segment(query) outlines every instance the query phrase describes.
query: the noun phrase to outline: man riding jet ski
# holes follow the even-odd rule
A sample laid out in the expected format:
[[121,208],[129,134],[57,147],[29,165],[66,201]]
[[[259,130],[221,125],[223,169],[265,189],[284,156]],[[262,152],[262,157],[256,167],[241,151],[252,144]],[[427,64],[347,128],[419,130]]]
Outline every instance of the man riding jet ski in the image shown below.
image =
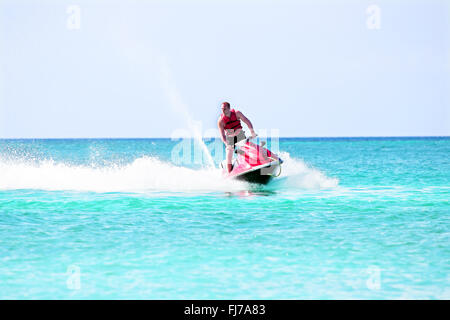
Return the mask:
[[[264,148],[264,142],[259,145],[249,141],[251,139],[256,138],[256,134],[250,121],[240,112],[230,108],[229,102],[222,102],[222,113],[218,121],[218,127],[221,134],[222,141],[226,146],[226,159],[225,161],[226,167],[222,161],[222,166],[225,176],[243,180],[254,183],[260,183],[264,184],[269,182],[276,172],[280,173],[280,166],[283,161],[276,155]],[[247,125],[251,132],[251,137],[246,138],[241,125],[241,120]],[[238,154],[237,158],[233,160],[233,152]]]

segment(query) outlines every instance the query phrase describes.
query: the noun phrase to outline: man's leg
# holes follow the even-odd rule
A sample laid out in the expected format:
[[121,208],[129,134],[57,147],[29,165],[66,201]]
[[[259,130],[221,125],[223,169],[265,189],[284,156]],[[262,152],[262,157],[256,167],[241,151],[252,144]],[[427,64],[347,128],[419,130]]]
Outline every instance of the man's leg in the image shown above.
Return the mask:
[[231,172],[232,170],[232,160],[234,148],[232,145],[227,145],[226,150],[226,154],[227,166],[228,172]]

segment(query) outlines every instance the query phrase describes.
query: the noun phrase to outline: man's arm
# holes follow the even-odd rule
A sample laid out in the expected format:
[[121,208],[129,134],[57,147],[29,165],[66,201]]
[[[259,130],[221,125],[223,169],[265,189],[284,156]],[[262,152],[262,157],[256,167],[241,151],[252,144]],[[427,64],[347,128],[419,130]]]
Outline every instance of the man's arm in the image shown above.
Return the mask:
[[218,121],[218,125],[219,131],[221,135],[221,138],[224,144],[226,145],[227,143],[226,144],[226,139],[225,134],[223,121],[220,118]]
[[251,121],[247,118],[239,111],[238,112],[237,110],[236,115],[239,120],[241,120],[247,125],[251,132],[252,136],[253,137],[257,136],[253,128]]

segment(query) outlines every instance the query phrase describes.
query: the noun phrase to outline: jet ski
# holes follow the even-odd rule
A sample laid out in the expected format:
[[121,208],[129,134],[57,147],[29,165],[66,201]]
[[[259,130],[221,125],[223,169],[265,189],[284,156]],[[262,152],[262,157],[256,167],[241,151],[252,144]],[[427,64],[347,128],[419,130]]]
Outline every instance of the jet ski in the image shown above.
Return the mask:
[[265,147],[265,142],[263,142],[259,145],[250,141],[251,137],[236,143],[235,153],[238,155],[232,160],[233,167],[232,171],[228,173],[226,161],[225,159],[221,164],[224,177],[246,181],[251,183],[266,184],[274,177],[280,176],[281,170],[281,165],[284,161]]

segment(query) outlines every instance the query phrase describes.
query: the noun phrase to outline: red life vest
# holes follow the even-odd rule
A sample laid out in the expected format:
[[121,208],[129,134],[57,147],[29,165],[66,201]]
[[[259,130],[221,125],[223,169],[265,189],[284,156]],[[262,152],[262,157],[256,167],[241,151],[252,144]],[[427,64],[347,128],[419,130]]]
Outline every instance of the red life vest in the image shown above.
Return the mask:
[[235,130],[242,129],[242,127],[239,119],[237,119],[236,113],[234,109],[231,109],[230,112],[231,112],[230,117],[226,117],[223,113],[222,116],[221,116],[224,123],[224,130],[231,129]]

